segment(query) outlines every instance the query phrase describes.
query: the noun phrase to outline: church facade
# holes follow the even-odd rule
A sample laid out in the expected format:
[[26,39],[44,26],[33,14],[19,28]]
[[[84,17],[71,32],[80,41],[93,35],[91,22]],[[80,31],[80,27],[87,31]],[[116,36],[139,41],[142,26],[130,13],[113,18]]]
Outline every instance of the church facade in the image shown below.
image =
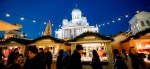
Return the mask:
[[56,38],[65,39],[70,39],[74,38],[79,35],[83,33],[88,31],[93,32],[97,32],[98,34],[98,26],[89,26],[89,24],[86,17],[82,16],[82,13],[80,9],[76,7],[76,8],[73,9],[71,15],[72,13],[72,20],[69,21],[67,18],[64,18],[62,22],[62,26],[61,29],[56,30],[55,32],[55,36]]

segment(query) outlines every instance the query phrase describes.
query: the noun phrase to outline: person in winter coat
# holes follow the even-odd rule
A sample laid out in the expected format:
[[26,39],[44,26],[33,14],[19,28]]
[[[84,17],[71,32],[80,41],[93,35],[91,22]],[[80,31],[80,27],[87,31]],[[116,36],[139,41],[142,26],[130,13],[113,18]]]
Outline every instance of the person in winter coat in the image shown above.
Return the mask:
[[125,58],[123,58],[122,54],[117,50],[119,49],[114,49],[114,69],[128,69],[127,65],[126,64]]
[[7,64],[8,65],[14,63],[14,61],[16,57],[19,53],[18,48],[15,48],[14,51],[11,52],[8,57]]
[[69,67],[69,56],[70,58],[69,53],[68,51],[65,51],[63,54],[62,60],[63,64],[63,69],[68,69]]
[[103,69],[100,59],[96,50],[93,50],[92,53],[93,55],[91,64],[92,68],[93,69]]
[[52,59],[52,54],[49,50],[49,48],[45,48],[44,51],[44,62],[45,66],[47,69],[51,69]]
[[8,67],[8,69],[23,69],[24,61],[24,56],[21,54],[17,55],[17,56],[13,64],[10,64]]
[[82,45],[77,44],[76,46],[76,50],[74,50],[74,51],[70,58],[69,63],[69,69],[82,69],[81,55],[83,51],[83,49]]
[[146,69],[146,65],[144,61],[142,60],[141,59],[138,55],[138,54],[135,48],[134,47],[130,47],[129,52],[129,56],[131,59],[131,64],[133,69]]
[[29,51],[29,52],[24,65],[24,69],[46,69],[43,64],[41,60],[40,61],[40,56],[38,54],[38,48],[37,50],[36,46],[33,46]]
[[56,69],[63,69],[63,65],[62,61],[63,55],[64,50],[62,49],[60,49],[59,52],[56,63]]
[[40,55],[41,61],[45,62],[44,61],[44,52],[43,48],[39,48],[38,53],[39,57]]

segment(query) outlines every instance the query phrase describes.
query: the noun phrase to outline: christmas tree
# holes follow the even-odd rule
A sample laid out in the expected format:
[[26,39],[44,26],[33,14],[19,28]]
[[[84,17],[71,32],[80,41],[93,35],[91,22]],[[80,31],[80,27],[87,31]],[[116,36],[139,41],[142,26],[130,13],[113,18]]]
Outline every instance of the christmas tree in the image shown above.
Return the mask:
[[51,36],[52,35],[51,26],[50,19],[49,22],[48,22],[44,32],[44,36]]

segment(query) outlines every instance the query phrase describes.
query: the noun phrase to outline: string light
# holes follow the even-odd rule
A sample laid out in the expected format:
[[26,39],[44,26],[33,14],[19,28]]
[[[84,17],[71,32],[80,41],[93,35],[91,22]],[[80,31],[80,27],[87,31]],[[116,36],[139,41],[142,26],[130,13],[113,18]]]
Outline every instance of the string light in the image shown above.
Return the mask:
[[33,23],[37,22],[35,21],[37,20],[33,20]]
[[116,21],[113,20],[112,22],[114,23]]
[[122,20],[120,19],[122,18],[118,18],[118,21]]
[[19,18],[22,20],[24,20],[24,17]]
[[46,24],[46,22],[43,23]]
[[125,15],[126,18],[128,18],[128,15]]
[[8,13],[5,15],[8,17],[11,15]]
[[139,13],[141,11],[136,11],[136,13]]
[[105,25],[104,23],[103,26]]

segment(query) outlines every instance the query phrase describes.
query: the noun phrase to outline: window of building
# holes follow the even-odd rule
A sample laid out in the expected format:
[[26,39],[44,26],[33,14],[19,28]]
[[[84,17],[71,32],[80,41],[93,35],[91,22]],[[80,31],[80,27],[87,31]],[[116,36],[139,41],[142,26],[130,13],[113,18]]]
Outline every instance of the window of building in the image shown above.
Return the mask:
[[149,20],[146,20],[146,23],[149,27],[150,25],[150,24]]
[[141,25],[142,27],[145,26],[144,21],[141,21]]

